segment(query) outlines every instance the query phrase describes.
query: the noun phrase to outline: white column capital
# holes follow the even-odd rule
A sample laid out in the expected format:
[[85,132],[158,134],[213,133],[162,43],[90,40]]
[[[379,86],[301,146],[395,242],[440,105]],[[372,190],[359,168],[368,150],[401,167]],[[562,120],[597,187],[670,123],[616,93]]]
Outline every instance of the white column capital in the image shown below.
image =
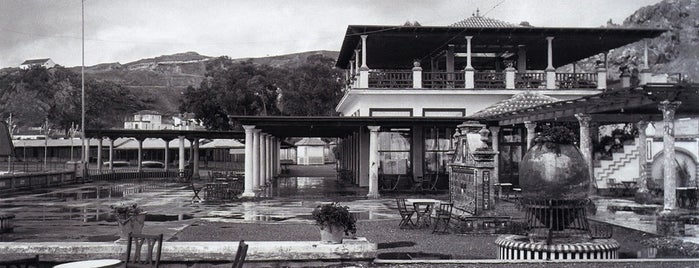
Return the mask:
[[500,132],[498,131],[502,128],[499,126],[489,126],[488,128],[493,135],[496,135]]
[[380,126],[367,126],[368,129],[372,132],[378,132],[380,130]]
[[242,126],[246,132],[251,131],[255,129],[255,125],[244,125]]
[[665,118],[665,114],[669,115],[673,117],[674,117],[675,112],[678,107],[681,103],[681,101],[674,101],[670,102],[669,100],[664,100],[658,105],[659,110],[663,112]]
[[551,36],[547,36],[546,38],[548,42],[550,42],[555,38]]
[[592,117],[588,114],[580,113],[578,113],[574,115],[578,121],[580,125],[580,126],[589,128],[592,120]]

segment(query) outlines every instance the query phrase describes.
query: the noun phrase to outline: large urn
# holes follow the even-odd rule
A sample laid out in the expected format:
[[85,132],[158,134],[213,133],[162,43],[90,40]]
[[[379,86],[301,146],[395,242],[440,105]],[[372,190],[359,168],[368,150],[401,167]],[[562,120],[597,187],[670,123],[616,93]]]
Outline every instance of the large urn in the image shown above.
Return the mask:
[[527,199],[572,200],[578,200],[587,198],[590,185],[590,175],[585,161],[581,153],[575,145],[550,141],[539,141],[531,148],[527,152],[523,158],[519,168],[520,185],[522,192],[522,197]]

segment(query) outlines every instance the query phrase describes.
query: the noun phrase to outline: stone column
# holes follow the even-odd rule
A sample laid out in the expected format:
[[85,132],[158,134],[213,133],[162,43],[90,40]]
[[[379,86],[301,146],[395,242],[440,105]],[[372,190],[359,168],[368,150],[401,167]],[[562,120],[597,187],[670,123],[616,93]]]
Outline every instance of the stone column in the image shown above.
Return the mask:
[[413,88],[422,88],[422,69],[420,66],[420,62],[416,60],[413,64],[414,64],[414,67],[412,68],[413,74]]
[[368,126],[370,131],[369,146],[369,191],[367,195],[368,198],[377,198],[380,196],[378,190],[378,170],[379,166],[378,143],[378,132],[380,128],[379,126]]
[[110,172],[113,172],[114,170],[113,158],[114,148],[114,139],[112,138],[110,138],[109,149],[109,168]]
[[454,72],[454,59],[455,45],[453,44],[449,44],[447,45],[446,56],[446,64],[445,69],[449,76],[449,74]]
[[191,146],[193,154],[192,155],[192,178],[197,179],[199,179],[200,175],[199,174],[199,142],[200,144],[199,138],[194,138],[192,143]]
[[644,42],[644,51],[643,66],[639,74],[639,84],[641,85],[645,85],[650,82],[651,78],[651,73],[649,68],[648,57],[648,43],[646,39]]
[[271,182],[274,175],[273,176],[273,171],[272,166],[273,168],[272,146],[272,142],[273,138],[271,135],[267,135],[266,138],[266,160],[267,172],[266,170],[267,179],[266,177],[267,182]]
[[178,170],[180,177],[184,177],[185,167],[185,147],[184,136],[178,136],[179,143],[178,152],[179,153]]
[[471,43],[473,36],[466,36],[467,44],[467,63],[465,69],[464,67],[465,77],[465,88],[470,89],[474,89],[475,87],[475,70],[472,65],[472,48]]
[[[499,133],[500,127],[498,126],[490,126],[489,129],[492,136],[491,135],[492,148],[494,152],[499,152]],[[493,171],[493,183],[494,185],[499,184],[499,159],[500,159],[499,155],[494,156]],[[501,191],[498,191],[498,199],[500,199],[502,194]]]
[[259,183],[261,187],[262,187],[266,186],[267,178],[267,167],[268,163],[266,158],[267,146],[267,134],[265,133],[260,133],[260,141],[259,160],[260,178]]
[[587,165],[588,173],[589,171],[590,188],[589,190],[590,194],[596,194],[596,185],[593,174],[592,151],[592,144],[590,134],[591,119],[590,115],[586,114],[579,113],[575,115],[579,123],[580,139],[580,150]]
[[253,190],[255,191],[259,190],[260,182],[260,129],[254,129],[253,136],[253,152],[252,156],[253,162]]
[[552,41],[555,37],[546,37],[548,43],[548,47],[547,54],[548,55],[547,59],[546,78],[546,88],[549,89],[555,89],[556,87],[555,68],[553,67],[552,50]]
[[253,155],[253,140],[255,125],[243,125],[245,132],[245,173],[244,171],[245,182],[244,191],[242,195],[244,197],[254,197],[255,195],[254,191],[253,174],[253,164],[254,160]]
[[677,174],[675,167],[676,166],[675,153],[674,121],[676,109],[682,103],[678,101],[671,102],[666,100],[659,104],[659,109],[663,114],[663,123],[664,127],[663,134],[663,147],[664,189],[664,212],[672,211],[677,209],[676,200]]
[[369,68],[366,61],[367,54],[366,47],[366,41],[367,35],[361,35],[362,45],[361,53],[362,59],[361,67],[359,69],[360,76],[359,81],[359,88],[368,88],[368,84]]
[[536,136],[536,130],[537,123],[535,122],[526,121],[524,124],[527,131],[527,149],[531,148],[533,145],[533,141]]
[[102,153],[103,145],[102,147],[103,137],[100,137],[98,140],[97,158],[97,164],[98,174],[101,174],[102,172],[102,165],[103,167],[102,160]]
[[645,173],[645,169],[647,158],[647,144],[646,140],[647,138],[646,133],[646,129],[649,123],[644,120],[642,120],[637,123],[637,127],[639,135],[637,147],[639,152],[639,177],[637,193],[648,193],[647,180],[647,176]]
[[631,86],[630,74],[628,70],[629,69],[624,69],[620,75],[621,85],[622,88],[627,88]]
[[169,140],[167,139],[163,139],[165,143],[164,160],[164,171],[167,172],[168,172],[169,166]]
[[276,150],[276,157],[277,173],[278,175],[281,174],[282,169],[281,168],[281,139],[278,138],[276,142],[277,147]]
[[142,162],[143,148],[143,144],[144,138],[137,138],[138,143],[137,158],[137,172],[142,172]]
[[518,50],[517,54],[518,58],[517,63],[517,71],[520,73],[525,73],[527,69],[526,62],[527,57],[526,56],[526,47],[523,45],[518,45]]
[[596,68],[597,74],[597,89],[603,90],[602,89],[607,89],[607,72],[606,65],[605,67],[603,63]]

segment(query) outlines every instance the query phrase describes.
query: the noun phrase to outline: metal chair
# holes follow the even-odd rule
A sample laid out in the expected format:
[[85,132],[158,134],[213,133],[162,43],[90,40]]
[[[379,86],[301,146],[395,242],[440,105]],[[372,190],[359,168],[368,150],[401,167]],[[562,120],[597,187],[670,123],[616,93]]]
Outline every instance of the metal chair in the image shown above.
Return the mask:
[[193,196],[191,200],[191,202],[193,202],[197,201],[201,202],[202,200],[199,195],[199,194],[204,187],[200,185],[194,185],[196,184],[192,181],[190,181],[190,185],[193,192]]
[[[435,225],[432,233],[447,233],[448,231],[453,205],[452,203],[444,203],[439,205],[439,207],[436,212],[435,221]],[[440,228],[440,223],[442,225]]]
[[245,243],[244,240],[241,240],[238,247],[234,261],[232,265],[232,268],[242,268],[246,258],[248,248],[248,244]]
[[[132,267],[141,268],[155,268],[159,267],[161,255],[162,244],[163,238],[163,234],[156,235],[138,234],[130,233],[128,240],[125,265],[126,268]],[[143,246],[146,245],[145,257],[143,254]],[[131,252],[133,248],[135,252]]]
[[397,203],[397,206],[401,217],[401,221],[399,224],[399,228],[403,229],[404,228],[409,227],[411,228],[415,226],[415,222],[412,221],[412,217],[415,212],[415,210],[407,208],[405,199],[401,198],[397,198],[399,199],[396,199]]

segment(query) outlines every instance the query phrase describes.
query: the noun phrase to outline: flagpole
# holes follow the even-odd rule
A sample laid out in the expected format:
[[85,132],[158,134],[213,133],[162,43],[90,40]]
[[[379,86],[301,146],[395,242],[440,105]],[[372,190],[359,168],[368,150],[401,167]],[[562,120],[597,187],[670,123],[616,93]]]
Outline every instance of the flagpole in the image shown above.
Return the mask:
[[85,90],[84,67],[85,65],[84,60],[84,52],[85,48],[84,43],[84,0],[81,0],[81,107],[81,126],[82,128],[81,135],[83,150],[82,156],[83,168],[83,181],[87,172],[86,172],[89,165],[87,157],[87,153],[89,149],[89,144],[86,144],[87,142],[85,134],[86,127],[85,118]]

